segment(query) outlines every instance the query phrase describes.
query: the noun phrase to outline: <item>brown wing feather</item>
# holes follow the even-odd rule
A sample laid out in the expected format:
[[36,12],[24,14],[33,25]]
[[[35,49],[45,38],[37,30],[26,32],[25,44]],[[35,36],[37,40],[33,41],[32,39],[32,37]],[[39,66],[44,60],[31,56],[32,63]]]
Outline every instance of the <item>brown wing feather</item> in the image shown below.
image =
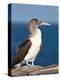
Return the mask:
[[16,51],[16,63],[18,63],[24,60],[24,58],[28,52],[30,47],[31,47],[32,44],[30,40],[26,40],[25,42],[20,45],[19,46]]

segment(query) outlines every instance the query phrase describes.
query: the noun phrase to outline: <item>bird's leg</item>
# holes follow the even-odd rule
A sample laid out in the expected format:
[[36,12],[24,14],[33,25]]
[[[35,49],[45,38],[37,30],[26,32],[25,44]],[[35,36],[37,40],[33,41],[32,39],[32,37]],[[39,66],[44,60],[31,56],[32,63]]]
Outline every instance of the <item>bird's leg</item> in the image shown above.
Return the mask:
[[32,66],[34,66],[34,61],[32,61]]
[[32,67],[31,63],[30,65],[29,62],[27,62],[27,66],[30,67]]
[[33,67],[34,65],[34,61],[30,61],[28,62],[27,63],[28,68],[29,67]]

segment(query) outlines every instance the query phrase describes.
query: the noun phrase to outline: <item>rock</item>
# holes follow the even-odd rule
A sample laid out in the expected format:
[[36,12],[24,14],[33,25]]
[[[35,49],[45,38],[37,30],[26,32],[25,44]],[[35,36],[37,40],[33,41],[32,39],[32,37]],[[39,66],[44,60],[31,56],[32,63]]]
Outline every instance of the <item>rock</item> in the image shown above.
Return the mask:
[[58,73],[58,65],[54,64],[56,65],[50,65],[46,67],[39,66],[29,67],[28,66],[18,67],[14,69],[11,69],[11,76],[21,76],[34,75],[47,74],[53,74]]

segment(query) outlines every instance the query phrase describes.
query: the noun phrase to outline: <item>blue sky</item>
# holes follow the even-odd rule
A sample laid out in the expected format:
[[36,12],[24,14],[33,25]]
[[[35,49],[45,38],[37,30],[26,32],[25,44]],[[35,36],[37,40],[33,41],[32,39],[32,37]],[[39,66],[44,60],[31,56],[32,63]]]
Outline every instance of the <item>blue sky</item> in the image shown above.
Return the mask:
[[42,19],[40,20],[45,20],[56,23],[58,22],[58,7],[54,6],[45,6],[39,5],[35,6],[37,5],[33,5],[19,4],[12,4],[12,22],[22,22],[20,21],[25,22],[27,22],[32,18],[34,17],[40,19],[38,20]]

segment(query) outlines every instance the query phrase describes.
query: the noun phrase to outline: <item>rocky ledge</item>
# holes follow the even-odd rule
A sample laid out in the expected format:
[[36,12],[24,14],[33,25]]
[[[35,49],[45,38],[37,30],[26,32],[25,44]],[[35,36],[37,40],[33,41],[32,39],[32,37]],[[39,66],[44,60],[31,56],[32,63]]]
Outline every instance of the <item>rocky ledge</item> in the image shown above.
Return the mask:
[[18,67],[14,69],[11,69],[11,76],[23,76],[34,75],[47,74],[54,74],[58,73],[58,65],[54,64],[56,65],[51,65],[44,67],[40,66],[28,67],[29,66]]

